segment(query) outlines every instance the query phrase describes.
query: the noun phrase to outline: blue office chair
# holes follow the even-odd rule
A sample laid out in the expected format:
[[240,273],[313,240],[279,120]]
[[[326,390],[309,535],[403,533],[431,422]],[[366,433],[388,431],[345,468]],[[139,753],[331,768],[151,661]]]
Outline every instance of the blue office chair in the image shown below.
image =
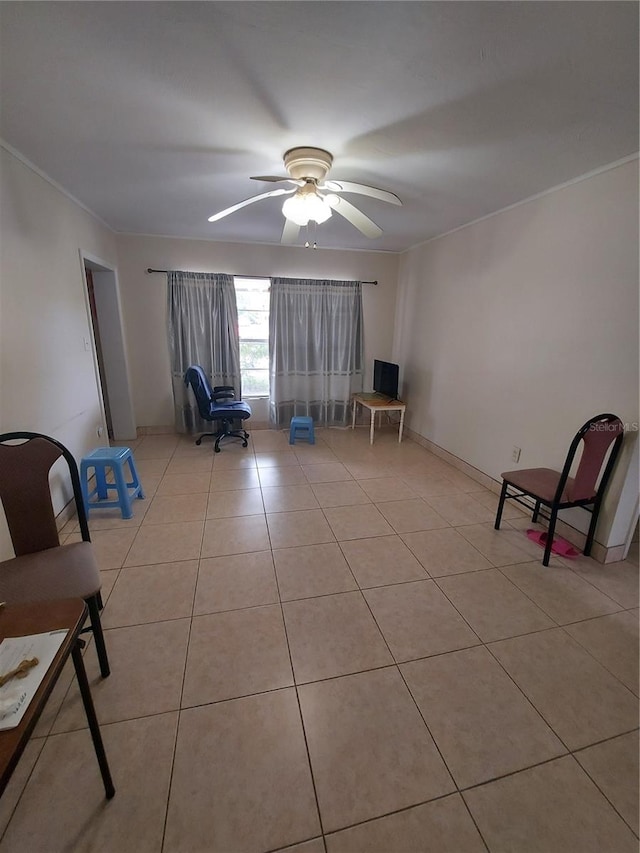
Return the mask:
[[244,447],[248,446],[249,433],[242,429],[234,429],[234,421],[250,419],[252,412],[250,406],[245,402],[234,399],[235,395],[233,386],[219,386],[211,387],[209,380],[202,367],[198,365],[192,365],[187,370],[184,377],[185,385],[191,386],[196,399],[200,416],[205,420],[220,423],[217,432],[203,433],[195,442],[199,446],[205,436],[215,438],[214,452],[220,452],[219,444],[224,438],[231,437],[240,438]]

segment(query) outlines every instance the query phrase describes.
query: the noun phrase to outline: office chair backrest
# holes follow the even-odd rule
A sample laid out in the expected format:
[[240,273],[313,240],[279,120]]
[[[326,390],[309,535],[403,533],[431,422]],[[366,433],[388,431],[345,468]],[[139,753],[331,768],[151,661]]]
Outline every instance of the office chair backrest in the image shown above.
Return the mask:
[[202,367],[198,365],[192,365],[186,371],[184,380],[186,385],[190,385],[194,393],[201,417],[211,420],[211,405],[213,401],[213,392],[208,378]]
[[[23,432],[0,434],[0,495],[16,557],[56,547],[60,544],[57,529],[49,482],[49,473],[52,466],[60,457],[64,456],[69,467],[83,539],[88,542],[89,536],[81,495],[79,478],[75,459],[65,447],[54,439],[37,433]],[[4,442],[25,439],[22,444],[8,444]]]
[[[604,489],[614,466],[624,435],[624,426],[617,416],[610,414],[602,414],[590,419],[577,434],[572,443],[569,453],[571,460],[580,442],[584,444],[582,454],[574,480],[568,496],[571,501],[584,500],[595,497],[597,492]],[[598,480],[606,456],[612,444],[614,444],[598,488]],[[568,456],[567,462],[571,464]]]

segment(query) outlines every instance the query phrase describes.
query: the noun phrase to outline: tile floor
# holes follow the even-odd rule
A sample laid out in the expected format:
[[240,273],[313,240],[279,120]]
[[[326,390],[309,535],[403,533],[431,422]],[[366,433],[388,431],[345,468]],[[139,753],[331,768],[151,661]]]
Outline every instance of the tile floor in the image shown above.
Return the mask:
[[[104,622],[113,675],[100,681],[91,644],[85,656],[118,794],[106,803],[72,673],[64,672],[0,806],[1,852],[258,853],[287,849],[291,853],[469,853],[473,852],[630,853],[638,849],[638,547],[627,562],[604,566],[584,558],[541,567],[541,550],[524,536],[529,520],[509,506],[501,532],[492,531],[496,496],[411,441],[398,445],[394,431],[382,429],[370,448],[367,429],[318,431],[317,445],[288,445],[285,432],[254,431],[247,451],[227,441],[220,455],[176,436],[150,436],[135,442],[135,457],[147,495],[127,522],[111,510],[91,513],[92,536],[104,578]],[[68,541],[79,537],[75,520],[63,532]]]

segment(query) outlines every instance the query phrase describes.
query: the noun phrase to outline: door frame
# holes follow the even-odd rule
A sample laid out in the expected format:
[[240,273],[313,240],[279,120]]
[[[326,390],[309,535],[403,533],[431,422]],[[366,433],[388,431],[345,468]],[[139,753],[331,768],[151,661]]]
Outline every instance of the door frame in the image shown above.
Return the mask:
[[117,272],[116,268],[98,257],[81,249],[79,253],[87,318],[93,359],[96,384],[98,390],[103,429],[106,439],[106,421],[103,391],[100,375],[85,269],[91,269],[102,348],[103,364],[111,415],[113,438],[117,441],[136,439],[137,433],[131,391],[131,385]]

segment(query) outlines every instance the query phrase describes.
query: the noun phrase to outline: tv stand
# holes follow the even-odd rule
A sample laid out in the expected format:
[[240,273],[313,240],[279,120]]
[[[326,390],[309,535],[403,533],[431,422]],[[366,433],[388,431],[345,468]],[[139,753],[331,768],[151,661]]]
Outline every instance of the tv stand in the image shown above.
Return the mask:
[[376,412],[389,411],[400,411],[400,419],[398,441],[400,443],[402,438],[406,404],[399,400],[389,398],[376,392],[372,393],[358,393],[353,395],[352,400],[352,429],[355,429],[356,413],[358,404],[365,408],[369,409],[371,414],[370,427],[370,444],[374,444],[375,417]]

